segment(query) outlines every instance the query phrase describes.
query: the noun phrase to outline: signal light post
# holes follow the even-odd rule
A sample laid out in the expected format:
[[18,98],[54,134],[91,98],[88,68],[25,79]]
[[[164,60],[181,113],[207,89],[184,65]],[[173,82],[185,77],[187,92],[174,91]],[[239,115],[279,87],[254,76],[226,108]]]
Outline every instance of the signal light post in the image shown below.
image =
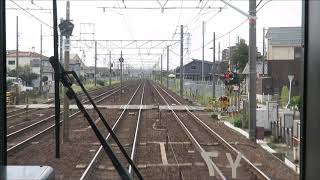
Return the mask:
[[124,61],[123,57],[122,56],[122,50],[121,52],[121,57],[119,58],[120,66],[120,93],[122,97],[122,65]]
[[[65,70],[69,70],[70,50],[70,37],[72,34],[72,30],[73,32],[74,25],[70,20],[70,3],[68,0],[66,3],[66,20],[62,20],[59,26],[61,36],[65,36],[64,49],[64,65]],[[63,118],[64,119],[63,126],[63,142],[69,142],[69,133],[70,123],[68,119],[69,119],[69,99],[66,94],[64,96],[64,101],[63,99],[64,105],[63,104],[64,109]],[[65,93],[66,92],[68,88],[64,88]]]

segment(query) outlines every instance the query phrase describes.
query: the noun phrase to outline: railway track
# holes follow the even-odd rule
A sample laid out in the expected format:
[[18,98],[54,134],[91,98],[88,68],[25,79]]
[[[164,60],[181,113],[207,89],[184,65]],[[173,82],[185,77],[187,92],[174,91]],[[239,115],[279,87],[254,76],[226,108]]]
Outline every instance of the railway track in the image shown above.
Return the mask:
[[[56,115],[51,115],[47,117],[29,125],[22,128],[7,135],[8,143],[8,147],[7,151],[9,155],[21,149],[26,145],[34,141],[38,138],[39,138],[44,134],[48,132],[53,129],[55,125],[54,124],[53,120],[55,116]],[[120,87],[117,87],[94,97],[93,98],[97,104],[98,103],[99,103],[121,91]],[[73,113],[68,117],[71,119],[77,116],[80,112],[81,111],[77,111]],[[82,102],[84,102],[85,103],[89,101],[88,100]],[[123,86],[123,88],[127,87],[128,86]],[[61,119],[60,123],[64,121],[62,120]],[[62,115],[63,111],[61,111]]]
[[[134,160],[136,152],[136,148],[138,140],[139,131],[139,127],[141,119],[141,115],[142,109],[136,110],[129,110],[124,108],[120,115],[112,127],[119,140],[124,147],[126,151],[130,156],[131,159]],[[103,151],[101,145],[91,160],[87,160],[87,164],[89,164],[85,170],[82,174],[80,178],[81,180],[86,179],[119,179],[119,175],[115,170],[110,160],[105,155]],[[127,105],[132,104],[138,104],[142,105],[144,100],[144,95],[145,81],[142,86],[142,82],[131,97]],[[120,152],[119,148],[110,137],[110,133],[106,136],[106,140],[111,144],[112,148],[117,155],[117,156],[124,167],[128,168],[129,173],[132,174],[132,167],[128,163],[125,158]],[[137,98],[142,97],[139,99]]]
[[[231,160],[233,164],[235,160],[238,156],[241,156],[240,161],[241,166],[237,168],[237,176],[246,179],[271,179],[266,175],[252,163],[230,144],[199,119],[196,115],[187,108],[186,109],[186,113],[176,112],[169,106],[172,104],[183,105],[159,85],[152,85],[165,104],[167,105],[175,119],[177,121],[199,153],[204,157],[211,155],[219,157],[214,158],[206,158],[206,164],[211,168],[211,172],[213,171],[215,176],[219,179],[228,179],[235,178],[231,168],[227,165]],[[217,154],[212,152],[216,152],[218,151],[221,152]]]
[[[34,113],[40,114],[44,114],[47,110],[35,108],[36,109],[32,109],[18,108],[19,109],[12,110],[7,113],[8,125],[9,130],[10,128],[10,127],[14,125],[13,123],[22,119],[23,118],[27,117],[32,118]],[[92,95],[96,94],[100,94],[104,91],[109,91],[107,90],[113,89],[113,87],[105,86],[103,87],[97,88],[89,91],[89,94]],[[86,97],[82,92],[78,94],[80,100],[84,100],[82,99]],[[54,102],[53,98],[52,100],[48,100],[45,104],[50,104]],[[115,86],[118,87],[120,86]],[[73,100],[71,103],[72,104]]]

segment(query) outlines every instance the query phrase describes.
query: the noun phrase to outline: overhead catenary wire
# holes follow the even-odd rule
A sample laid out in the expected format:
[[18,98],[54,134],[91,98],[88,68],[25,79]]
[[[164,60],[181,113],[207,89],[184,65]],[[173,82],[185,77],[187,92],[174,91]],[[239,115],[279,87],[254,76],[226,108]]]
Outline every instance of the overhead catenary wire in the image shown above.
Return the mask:
[[[246,18],[246,19],[236,26],[230,30],[224,33],[220,36],[215,39],[218,40],[222,38],[231,33],[240,27],[244,24],[250,19],[248,18]],[[273,0],[269,0],[265,2],[256,12],[257,13],[268,3],[272,1]],[[192,52],[196,51],[201,50],[202,47],[201,47],[191,50]],[[208,41],[207,43],[205,43],[204,47],[208,46],[213,40]]]
[[10,2],[11,2],[17,6],[19,8],[25,12],[29,15],[43,24],[51,28],[53,28],[53,27],[44,21],[39,18],[33,14],[31,13],[27,10],[15,2],[16,1],[10,0]]

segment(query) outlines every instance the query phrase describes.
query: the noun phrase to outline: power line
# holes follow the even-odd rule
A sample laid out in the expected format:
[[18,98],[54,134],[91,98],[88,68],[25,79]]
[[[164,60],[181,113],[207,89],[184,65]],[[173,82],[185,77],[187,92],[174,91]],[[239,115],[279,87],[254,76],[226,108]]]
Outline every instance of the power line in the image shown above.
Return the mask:
[[53,28],[53,27],[39,18],[35,16],[35,15],[31,13],[21,6],[12,0],[10,0],[10,1],[22,10],[24,11],[32,17],[34,18],[43,24],[51,28]]
[[260,0],[260,1],[256,6],[256,8],[261,4],[262,0]]
[[[215,17],[221,12],[222,12],[222,9],[225,9],[227,5],[223,5],[225,6],[221,7],[219,11],[217,12],[206,21],[204,22],[209,22],[210,21]],[[197,26],[191,29],[191,30],[195,30],[199,28],[200,26],[201,28],[201,24],[198,24]],[[229,0],[229,2],[231,1],[233,0]]]
[[[191,25],[197,22],[202,15],[200,15],[201,12],[205,7],[209,1],[210,0],[207,0],[206,3],[199,11],[194,17],[188,24],[192,24]],[[215,2],[214,0],[211,5],[209,7]],[[203,2],[202,0],[201,2]]]
[[269,0],[267,1],[256,11],[259,12],[259,10],[260,10],[267,4],[273,0]]
[[[238,25],[229,31],[220,36],[216,38],[216,40],[220,39],[231,33],[240,27],[246,22],[250,19],[248,18],[247,18]],[[257,13],[268,3],[272,1],[273,0],[269,0],[263,4],[256,12]],[[204,47],[205,47],[210,44],[213,40],[211,40],[205,44]],[[197,48],[193,50],[191,50],[192,52],[200,50],[202,47],[198,47],[200,48]]]

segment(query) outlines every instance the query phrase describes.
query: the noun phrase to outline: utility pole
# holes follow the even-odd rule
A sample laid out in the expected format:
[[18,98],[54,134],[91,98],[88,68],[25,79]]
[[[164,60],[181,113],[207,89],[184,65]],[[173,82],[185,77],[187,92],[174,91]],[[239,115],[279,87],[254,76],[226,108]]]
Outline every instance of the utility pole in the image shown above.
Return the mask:
[[162,64],[163,60],[163,56],[161,53],[160,61],[161,65],[160,63],[160,78],[161,86],[163,82],[162,81]]
[[181,25],[180,30],[181,28],[180,33],[180,96],[184,97],[183,96],[183,80],[184,72],[183,67],[184,69],[183,64],[183,25]]
[[263,53],[262,58],[263,70],[262,68],[263,72],[263,77],[265,74],[265,29],[263,26]]
[[120,64],[120,89],[121,93],[120,93],[122,97],[122,82],[123,84],[122,80],[122,76],[123,72],[122,74],[122,68],[124,60],[122,56],[122,50],[121,53],[121,57],[119,58]]
[[[54,91],[55,101],[54,99],[55,105],[55,156],[56,158],[60,158],[60,102],[59,89],[60,71],[60,67],[57,65],[56,64],[54,75],[54,81],[55,79],[54,85],[55,93]],[[57,5],[56,0],[53,0],[53,8],[52,6],[53,12],[53,33],[54,37],[53,41],[54,53],[54,57],[56,61],[58,58],[58,35],[57,16]]]
[[7,125],[6,94],[6,73],[7,69],[6,58],[6,1],[0,1],[0,64],[1,62],[0,69],[0,121],[0,166],[6,166],[7,164]]
[[204,41],[205,27],[205,23],[203,20],[202,25],[202,60],[201,73],[202,81],[203,83],[205,79],[204,76]]
[[18,82],[18,77],[19,71],[18,73],[19,59],[19,25],[18,16],[16,16],[16,82]]
[[[63,37],[60,33],[60,52],[59,57],[61,65],[63,62]],[[60,18],[60,24],[64,21],[62,20],[64,19]]]
[[111,51],[109,51],[109,86],[111,86],[111,77],[112,69],[111,56]]
[[229,69],[227,70],[231,71],[231,50],[230,37],[230,31],[229,33],[229,49],[228,50],[229,54],[228,52],[229,56],[229,60],[228,58],[229,62],[228,60]]
[[166,81],[167,85],[167,89],[169,89],[169,76],[168,78],[169,74],[169,46],[167,46],[167,79],[166,77],[167,83]]
[[220,41],[218,44],[218,61],[220,61],[220,52],[221,54],[220,47]]
[[[16,82],[19,82],[19,72],[18,68],[19,64],[19,30],[18,23],[19,25],[18,16],[16,16]],[[18,83],[15,87],[16,93],[16,104],[20,103],[19,102],[19,90]]]
[[[64,109],[63,118],[64,119],[63,124],[63,144],[64,142],[68,142],[70,141],[69,132],[70,128],[69,115],[69,100],[68,96],[64,93],[64,101],[63,100],[64,105]],[[66,71],[69,71],[70,52],[70,38],[68,34],[67,33],[66,38],[64,44],[64,67]],[[66,3],[66,21],[70,21],[70,3],[68,0]],[[65,92],[69,89],[65,88],[64,87],[64,91]]]
[[215,65],[216,67],[215,62],[215,51],[216,53],[215,48],[215,31],[213,34],[213,59],[212,74],[212,81],[213,93],[212,91],[213,95],[212,93],[213,97],[212,95],[213,99],[213,103],[214,103],[215,97],[215,75],[216,69]]
[[95,56],[94,71],[94,85],[97,86],[97,41],[95,41]]
[[[249,109],[250,107],[249,114],[249,139],[255,142],[256,140],[256,57],[257,59],[256,52],[256,19],[250,18],[249,21],[249,76],[250,74],[249,81]],[[256,16],[256,0],[249,0],[249,11],[251,16],[254,17]]]
[[44,93],[43,92],[43,88],[42,83],[43,83],[42,78],[43,72],[42,57],[42,39],[43,41],[42,34],[42,24],[40,24],[40,94]]

